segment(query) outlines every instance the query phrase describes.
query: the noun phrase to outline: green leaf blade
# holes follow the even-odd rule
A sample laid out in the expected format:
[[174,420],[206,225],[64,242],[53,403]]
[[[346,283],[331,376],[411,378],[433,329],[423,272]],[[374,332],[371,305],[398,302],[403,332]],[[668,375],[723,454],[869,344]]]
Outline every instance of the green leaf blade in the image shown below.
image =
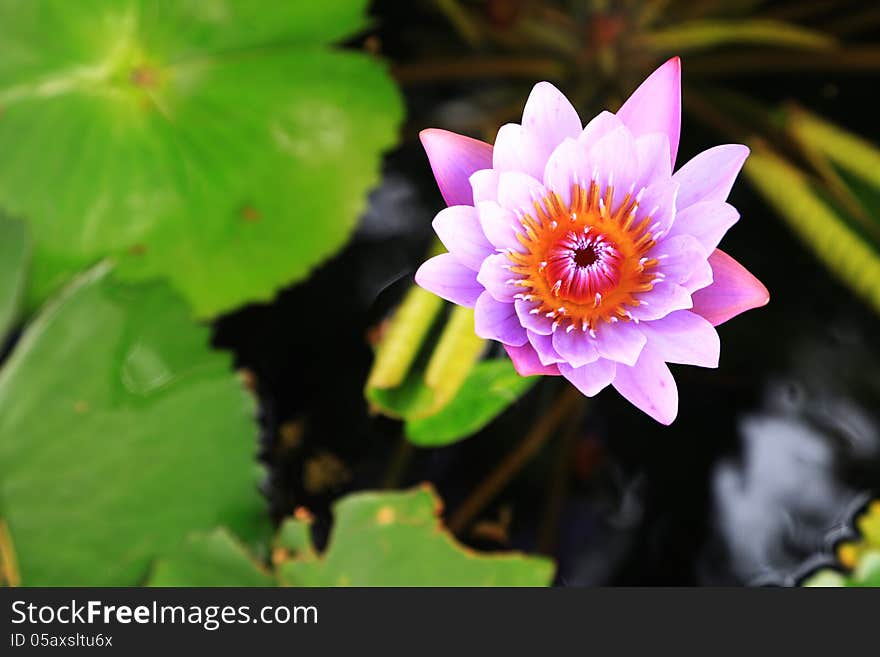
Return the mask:
[[30,325],[0,374],[0,494],[25,585],[133,585],[141,582],[155,554],[173,549],[188,532],[225,525],[249,541],[263,536],[267,530],[264,505],[257,491],[259,472],[255,459],[253,403],[230,371],[230,358],[209,350],[207,329],[191,325],[185,305],[162,285],[127,285],[115,281],[103,266],[82,277]]
[[498,359],[479,362],[470,373],[455,398],[437,413],[427,417],[410,420],[406,424],[406,435],[410,442],[421,447],[439,447],[451,444],[472,435],[482,429],[530,389],[537,381],[537,377],[520,377],[509,360]]

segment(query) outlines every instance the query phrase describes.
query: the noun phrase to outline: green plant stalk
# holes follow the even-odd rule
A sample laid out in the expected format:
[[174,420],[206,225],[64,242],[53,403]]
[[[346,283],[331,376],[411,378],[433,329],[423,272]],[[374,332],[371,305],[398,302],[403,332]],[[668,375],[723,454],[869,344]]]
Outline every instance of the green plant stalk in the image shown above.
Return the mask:
[[770,203],[797,234],[810,246],[821,261],[845,283],[880,312],[880,254],[869,244],[847,225],[845,221],[822,201],[801,172],[761,144],[751,144],[752,153],[744,170],[747,177],[762,196]]

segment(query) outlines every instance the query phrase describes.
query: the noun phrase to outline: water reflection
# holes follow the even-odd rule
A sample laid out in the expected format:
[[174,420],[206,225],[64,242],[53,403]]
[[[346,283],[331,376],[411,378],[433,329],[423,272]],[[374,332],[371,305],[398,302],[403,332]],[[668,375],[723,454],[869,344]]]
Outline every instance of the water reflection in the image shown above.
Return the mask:
[[835,542],[847,531],[853,514],[877,486],[880,467],[880,431],[876,410],[876,383],[871,373],[878,371],[871,348],[858,335],[838,331],[828,340],[806,343],[796,350],[791,377],[767,385],[763,410],[745,415],[739,423],[741,455],[720,461],[713,472],[714,528],[716,543],[723,546],[724,557],[708,558],[707,578],[713,582],[757,584],[791,584],[819,564],[828,560]]

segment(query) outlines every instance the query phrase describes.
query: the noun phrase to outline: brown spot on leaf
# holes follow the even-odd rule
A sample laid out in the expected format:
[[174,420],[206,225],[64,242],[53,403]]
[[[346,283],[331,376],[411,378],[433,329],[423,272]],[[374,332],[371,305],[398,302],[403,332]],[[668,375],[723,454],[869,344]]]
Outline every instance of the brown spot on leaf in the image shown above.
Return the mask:
[[155,87],[158,82],[158,72],[154,68],[147,66],[141,66],[133,69],[130,75],[131,82],[136,86],[143,88],[150,88]]
[[381,526],[388,525],[394,522],[396,515],[394,509],[389,506],[383,506],[378,511],[376,515],[376,523]]
[[73,404],[73,409],[76,413],[81,414],[85,413],[90,409],[88,402],[84,400],[78,400]]
[[248,205],[242,208],[240,212],[241,218],[245,221],[251,223],[255,223],[260,221],[262,216],[260,212],[252,206]]

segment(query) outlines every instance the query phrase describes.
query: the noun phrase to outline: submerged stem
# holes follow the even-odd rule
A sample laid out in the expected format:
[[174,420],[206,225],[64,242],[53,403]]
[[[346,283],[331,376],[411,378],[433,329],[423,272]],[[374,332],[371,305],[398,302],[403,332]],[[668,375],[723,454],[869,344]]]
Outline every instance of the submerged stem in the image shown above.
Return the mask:
[[578,404],[582,403],[585,399],[574,387],[567,387],[547,413],[542,414],[525,437],[481,483],[459,507],[451,517],[447,526],[455,533],[460,533],[539,451]]

